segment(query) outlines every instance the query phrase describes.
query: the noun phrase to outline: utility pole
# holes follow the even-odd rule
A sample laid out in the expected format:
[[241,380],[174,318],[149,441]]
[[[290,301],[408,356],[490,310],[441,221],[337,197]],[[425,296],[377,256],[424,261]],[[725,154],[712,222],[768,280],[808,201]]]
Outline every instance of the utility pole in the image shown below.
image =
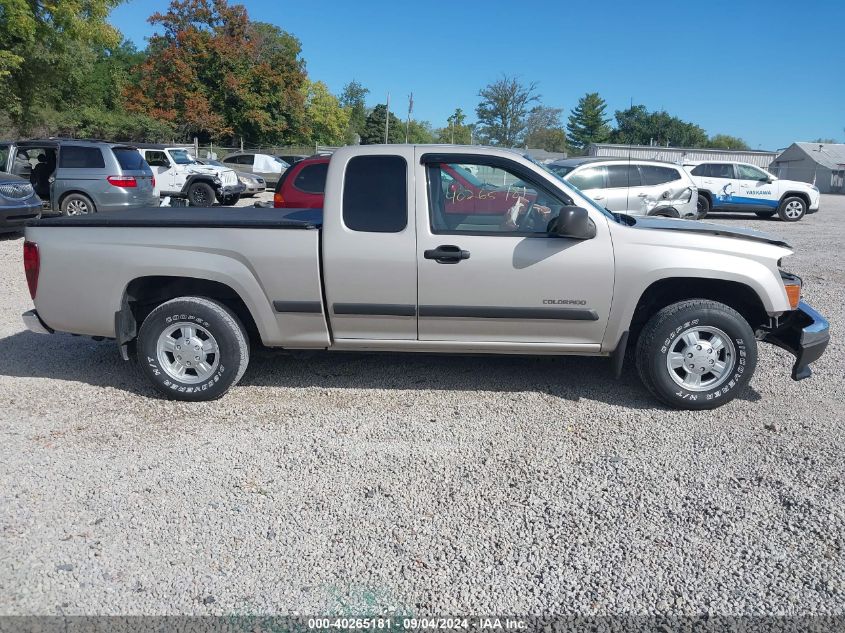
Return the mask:
[[389,122],[390,106],[389,108],[390,100],[390,94],[388,91],[387,96],[386,110],[385,131],[385,136],[384,143],[387,144],[388,142],[389,126]]
[[409,143],[409,128],[413,107],[413,92],[409,96],[409,101],[408,114],[406,124],[405,144]]

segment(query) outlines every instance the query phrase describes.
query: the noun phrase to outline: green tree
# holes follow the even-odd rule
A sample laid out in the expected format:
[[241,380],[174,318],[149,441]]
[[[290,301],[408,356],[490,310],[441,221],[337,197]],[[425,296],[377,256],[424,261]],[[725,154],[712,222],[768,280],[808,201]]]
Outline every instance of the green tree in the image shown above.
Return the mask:
[[831,138],[825,138],[821,137],[815,139],[809,142],[823,144],[836,144],[838,140]]
[[438,142],[443,143],[468,145],[472,143],[473,126],[466,124],[466,115],[461,108],[456,108],[455,112],[447,118],[447,125],[437,131],[436,137]]
[[120,41],[120,34],[106,21],[110,10],[119,4],[121,0],[66,0],[56,1],[20,0],[0,0],[0,83],[4,96],[4,110],[23,135],[44,119],[44,113],[59,110],[69,101],[78,101],[78,87],[84,82],[96,56],[95,51],[102,47],[116,47]]
[[644,105],[636,105],[624,110],[615,112],[617,126],[612,135],[612,141],[620,144],[657,145],[670,145],[678,147],[701,147],[706,145],[708,141],[707,133],[698,125],[684,121],[663,111],[649,112]]
[[305,108],[305,116],[309,126],[309,131],[303,140],[309,144],[317,144],[334,146],[345,144],[349,122],[349,112],[340,106],[339,100],[329,90],[325,83],[321,81],[313,82],[308,81],[305,90],[306,97]]
[[[387,119],[387,106],[384,104],[378,104],[366,118],[364,129],[361,135],[361,144],[379,144],[385,142],[385,122]],[[391,112],[389,115],[388,138],[388,143],[404,143],[405,126],[403,122]]]
[[746,150],[750,148],[742,138],[723,134],[718,134],[709,138],[705,147],[721,149]]
[[431,124],[427,121],[422,121],[411,119],[410,122],[406,122],[402,124],[402,131],[404,132],[406,123],[408,128],[408,142],[414,144],[427,144],[435,142],[435,136]]
[[526,116],[530,103],[540,100],[536,92],[536,82],[525,85],[516,78],[504,75],[500,79],[486,86],[479,91],[479,95],[482,99],[476,109],[480,134],[485,142],[506,147],[516,147],[522,142],[526,126]]
[[194,136],[215,140],[239,137],[249,143],[269,144],[290,142],[303,136],[305,128],[305,70],[299,40],[273,25],[251,21],[243,5],[228,5],[226,0],[173,0],[167,13],[155,13],[149,21],[162,29],[150,38],[149,55],[139,69],[140,81],[125,92],[125,104],[132,112],[143,112],[178,126],[182,138]]
[[583,150],[591,143],[599,143],[606,142],[610,136],[609,119],[605,115],[607,104],[598,93],[588,93],[580,99],[576,107],[571,113],[566,126],[568,143],[579,150]]
[[363,136],[367,115],[365,102],[366,98],[370,91],[359,82],[354,79],[348,83],[344,87],[340,97],[340,105],[349,112],[348,140],[353,141],[356,135],[359,137]]
[[562,109],[538,105],[531,109],[526,120],[526,134],[524,142],[527,148],[538,148],[553,152],[567,152],[566,135],[561,122]]

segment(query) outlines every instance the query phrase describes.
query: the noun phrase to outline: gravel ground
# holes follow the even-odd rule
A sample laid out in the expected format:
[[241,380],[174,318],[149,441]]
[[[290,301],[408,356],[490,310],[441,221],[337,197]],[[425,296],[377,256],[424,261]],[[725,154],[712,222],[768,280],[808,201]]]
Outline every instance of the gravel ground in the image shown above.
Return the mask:
[[219,402],[187,405],[158,399],[135,367],[121,362],[114,344],[66,336],[43,337],[22,331],[20,313],[31,307],[21,267],[21,238],[0,238],[0,475],[0,614],[126,614],[401,613],[760,614],[842,614],[845,601],[845,512],[843,390],[845,303],[845,197],[825,196],[822,212],[792,225],[738,216],[717,219],[783,234],[798,249],[786,267],[804,277],[808,300],[831,320],[835,338],[810,381],[791,382],[788,355],[764,345],[752,385],[736,402],[713,412],[675,412],[660,407],[645,394],[630,366],[618,383],[602,359],[298,354],[256,357],[240,386]]

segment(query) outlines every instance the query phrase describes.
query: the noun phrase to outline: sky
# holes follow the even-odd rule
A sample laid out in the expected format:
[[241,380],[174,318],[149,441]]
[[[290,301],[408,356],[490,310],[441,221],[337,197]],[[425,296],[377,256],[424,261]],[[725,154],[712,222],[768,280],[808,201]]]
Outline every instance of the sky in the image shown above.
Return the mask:
[[[252,19],[275,24],[299,38],[310,79],[324,81],[336,95],[353,78],[369,88],[368,105],[383,104],[389,91],[392,111],[404,119],[410,92],[414,94],[414,117],[441,128],[457,106],[473,121],[480,88],[505,74],[537,83],[543,105],[564,109],[564,120],[586,92],[599,92],[608,104],[608,116],[635,103],[700,124],[710,135],[721,133],[742,137],[753,149],[775,150],[796,142],[830,137],[845,143],[845,2],[841,0],[768,0],[764,2],[741,0],[700,2],[608,0],[601,2],[486,0],[482,2],[443,0],[425,3],[372,0],[242,0]],[[166,9],[169,0],[129,0],[111,13],[110,22],[142,49],[155,28],[146,21],[152,12]]]

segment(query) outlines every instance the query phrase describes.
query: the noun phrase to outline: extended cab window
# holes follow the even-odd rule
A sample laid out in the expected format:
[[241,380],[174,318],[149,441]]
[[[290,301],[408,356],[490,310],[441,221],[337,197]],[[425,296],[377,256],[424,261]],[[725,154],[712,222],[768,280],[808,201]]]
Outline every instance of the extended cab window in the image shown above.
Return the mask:
[[507,168],[485,164],[465,164],[437,162],[427,164],[431,228],[434,233],[503,234],[546,234],[549,221],[558,215],[565,202],[534,181]]
[[318,163],[320,164],[308,165],[301,169],[294,181],[294,186],[301,191],[308,193],[320,194],[324,193],[328,167],[328,163]]
[[359,156],[351,159],[346,166],[343,193],[343,221],[345,226],[354,231],[390,233],[400,232],[406,228],[408,220],[407,197],[407,164],[403,157],[397,156]]
[[101,150],[96,147],[66,146],[61,148],[59,155],[59,166],[65,168],[105,168],[105,162]]

